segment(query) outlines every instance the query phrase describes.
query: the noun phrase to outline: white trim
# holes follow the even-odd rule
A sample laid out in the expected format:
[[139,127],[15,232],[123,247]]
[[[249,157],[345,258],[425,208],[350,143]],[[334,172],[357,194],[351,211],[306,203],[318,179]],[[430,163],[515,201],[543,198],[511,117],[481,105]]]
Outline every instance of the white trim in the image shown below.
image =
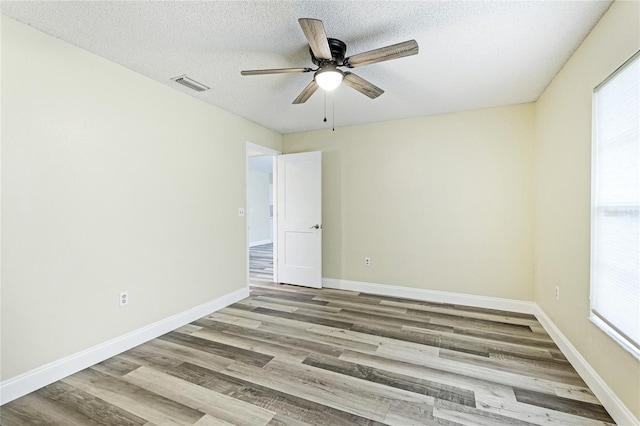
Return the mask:
[[633,414],[615,394],[604,381],[550,319],[538,305],[536,305],[535,316],[574,368],[593,392],[618,425],[640,425],[640,420],[636,418]]
[[249,288],[242,288],[233,292],[133,331],[90,348],[55,361],[0,383],[0,406],[49,384],[82,370],[180,327],[245,298],[249,296]]
[[517,300],[465,294],[422,289],[400,286],[365,282],[323,278],[323,287],[328,288],[354,291],[426,301],[461,305],[502,310],[521,313],[534,314],[536,306],[534,302]]
[[249,247],[252,247],[260,245],[269,244],[273,242],[271,239],[266,239],[268,240],[261,240],[249,243]]
[[[260,145],[247,141],[245,143],[245,206],[248,206],[248,197],[249,151],[256,151],[273,157],[272,181],[273,201],[273,218],[271,218],[273,227],[273,241],[268,241],[273,243],[273,281],[278,283],[277,250],[278,245],[277,236],[277,181],[278,177],[277,162],[277,158],[282,152]],[[249,240],[248,217],[245,217],[246,241],[246,285],[248,290],[250,284],[249,269],[249,247],[252,247],[252,243]]]

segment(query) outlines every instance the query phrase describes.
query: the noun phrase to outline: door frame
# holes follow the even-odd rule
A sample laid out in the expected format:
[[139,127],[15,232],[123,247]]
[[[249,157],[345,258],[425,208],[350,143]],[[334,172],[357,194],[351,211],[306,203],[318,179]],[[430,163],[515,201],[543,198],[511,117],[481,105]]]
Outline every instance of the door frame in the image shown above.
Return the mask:
[[264,155],[268,155],[272,157],[273,165],[272,170],[273,182],[272,186],[273,194],[273,282],[278,282],[278,264],[277,251],[278,245],[277,230],[278,232],[277,217],[278,213],[277,208],[277,204],[278,200],[277,195],[277,178],[278,174],[277,169],[277,157],[283,153],[279,151],[269,148],[247,141],[245,145],[245,220],[246,236],[245,240],[246,260],[246,285],[249,287],[250,276],[249,271],[249,257],[250,253],[249,248],[249,222],[248,217],[250,213],[248,207],[248,193],[249,171],[249,152],[258,152]]

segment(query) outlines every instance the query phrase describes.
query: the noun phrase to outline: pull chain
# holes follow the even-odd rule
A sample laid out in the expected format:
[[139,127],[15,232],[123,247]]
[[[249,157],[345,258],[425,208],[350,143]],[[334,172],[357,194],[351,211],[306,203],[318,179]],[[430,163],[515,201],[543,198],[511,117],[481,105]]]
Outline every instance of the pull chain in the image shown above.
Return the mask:
[[327,102],[326,95],[326,91],[324,91],[324,122],[327,122],[326,112]]
[[333,97],[332,100],[332,129],[335,133],[335,97]]

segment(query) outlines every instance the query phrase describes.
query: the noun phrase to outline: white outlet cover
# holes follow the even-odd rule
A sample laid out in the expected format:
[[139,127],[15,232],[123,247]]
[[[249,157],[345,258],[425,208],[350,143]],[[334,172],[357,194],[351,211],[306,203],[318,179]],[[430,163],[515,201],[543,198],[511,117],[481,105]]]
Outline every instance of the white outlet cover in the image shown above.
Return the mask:
[[238,217],[245,217],[245,209],[241,207],[239,208],[238,209]]
[[126,290],[125,292],[121,292],[119,296],[119,304],[120,306],[124,306],[128,304],[129,300],[128,293]]

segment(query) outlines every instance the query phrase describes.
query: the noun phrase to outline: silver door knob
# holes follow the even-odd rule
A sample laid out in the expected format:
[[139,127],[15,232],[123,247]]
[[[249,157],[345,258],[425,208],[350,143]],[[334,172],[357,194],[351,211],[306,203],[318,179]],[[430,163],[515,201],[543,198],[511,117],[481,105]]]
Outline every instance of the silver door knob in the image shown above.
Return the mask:
[[309,229],[321,229],[322,227],[322,225],[317,224],[313,226]]

